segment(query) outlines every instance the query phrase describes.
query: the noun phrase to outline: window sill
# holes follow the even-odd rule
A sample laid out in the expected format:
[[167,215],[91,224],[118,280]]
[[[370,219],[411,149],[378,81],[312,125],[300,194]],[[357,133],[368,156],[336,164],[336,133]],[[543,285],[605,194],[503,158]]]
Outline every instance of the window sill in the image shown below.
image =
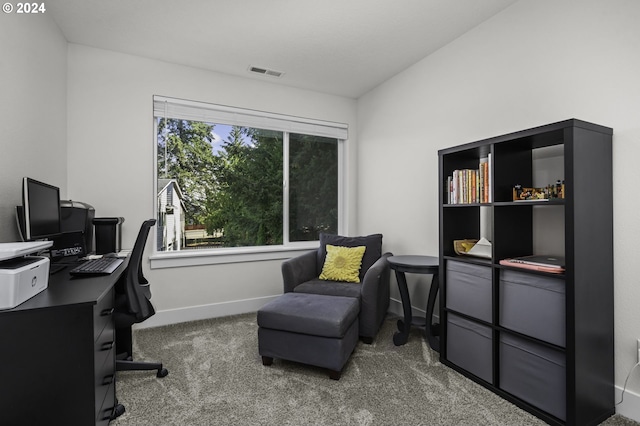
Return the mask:
[[150,256],[151,269],[156,269],[180,267],[249,262],[283,259],[291,258],[300,254],[304,251],[316,250],[319,246],[318,241],[307,244],[283,246],[247,247],[210,250],[189,250],[166,252],[156,252]]

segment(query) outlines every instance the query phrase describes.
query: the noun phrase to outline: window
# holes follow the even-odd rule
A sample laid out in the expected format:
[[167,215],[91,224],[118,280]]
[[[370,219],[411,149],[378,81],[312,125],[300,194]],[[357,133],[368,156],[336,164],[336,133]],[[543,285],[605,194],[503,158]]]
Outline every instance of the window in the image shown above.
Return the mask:
[[289,184],[288,195],[289,241],[317,241],[321,232],[336,233],[338,226],[338,148],[336,139],[330,138],[297,134],[289,134],[288,179]]
[[340,233],[341,203],[341,155],[347,130],[346,125],[154,96],[157,202],[156,252],[207,253],[229,252],[240,247],[257,249],[303,246],[317,240],[320,232]]

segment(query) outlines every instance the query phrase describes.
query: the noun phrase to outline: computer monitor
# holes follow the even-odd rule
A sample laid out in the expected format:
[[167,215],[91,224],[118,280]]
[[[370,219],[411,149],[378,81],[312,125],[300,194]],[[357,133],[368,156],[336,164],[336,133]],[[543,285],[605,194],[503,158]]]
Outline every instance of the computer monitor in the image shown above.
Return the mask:
[[31,241],[49,238],[59,235],[61,233],[60,192],[58,187],[26,177],[23,180],[22,196],[23,200],[22,208],[23,222],[23,239],[26,241]]

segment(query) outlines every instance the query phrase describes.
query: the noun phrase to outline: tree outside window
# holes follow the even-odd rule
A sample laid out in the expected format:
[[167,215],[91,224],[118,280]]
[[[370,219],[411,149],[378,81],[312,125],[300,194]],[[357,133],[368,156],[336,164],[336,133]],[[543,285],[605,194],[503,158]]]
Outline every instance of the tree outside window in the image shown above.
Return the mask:
[[[157,179],[174,179],[180,189],[185,211],[183,250],[234,247],[281,245],[286,242],[317,240],[319,232],[338,232],[338,139],[246,127],[177,119],[157,118]],[[158,240],[158,250],[162,251],[168,249]],[[288,212],[283,210],[288,199]]]

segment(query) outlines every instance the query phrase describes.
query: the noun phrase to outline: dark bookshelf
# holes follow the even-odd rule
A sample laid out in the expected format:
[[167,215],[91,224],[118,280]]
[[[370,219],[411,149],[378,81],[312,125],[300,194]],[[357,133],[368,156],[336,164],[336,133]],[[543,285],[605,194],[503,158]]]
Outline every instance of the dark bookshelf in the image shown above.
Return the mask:
[[[579,120],[571,119],[555,123],[444,149],[439,151],[439,222],[441,362],[550,424],[567,425],[598,424],[615,413],[614,378],[612,141],[613,129]],[[481,159],[491,155],[490,177],[492,201],[487,203],[449,204],[446,181],[454,170],[478,168]],[[564,180],[564,198],[541,201],[513,202],[513,186],[534,187],[547,172],[539,168],[559,163],[561,175],[552,178]],[[499,260],[533,254],[556,254],[565,257],[565,273],[554,274],[500,265]],[[453,240],[488,238],[492,244],[492,257],[488,259],[457,255],[453,248]],[[535,368],[537,353],[557,361],[549,368]],[[472,313],[479,303],[488,303],[489,317],[479,318]],[[535,294],[530,301],[517,293],[530,284]],[[542,303],[528,314],[524,308],[520,318],[517,306]],[[550,383],[535,389],[526,386],[529,379]],[[552,325],[546,330],[536,325],[536,321],[543,323],[551,319]],[[531,357],[533,367],[524,367],[521,358]],[[550,297],[545,294],[544,286],[557,288]],[[531,349],[532,355],[518,351],[519,345]],[[547,298],[551,301],[562,300],[554,305],[545,306]],[[473,298],[476,291],[484,294],[485,298]],[[488,229],[491,235],[481,235],[481,229]],[[551,151],[550,160],[540,154]],[[555,335],[564,336],[563,341],[557,342]]]

